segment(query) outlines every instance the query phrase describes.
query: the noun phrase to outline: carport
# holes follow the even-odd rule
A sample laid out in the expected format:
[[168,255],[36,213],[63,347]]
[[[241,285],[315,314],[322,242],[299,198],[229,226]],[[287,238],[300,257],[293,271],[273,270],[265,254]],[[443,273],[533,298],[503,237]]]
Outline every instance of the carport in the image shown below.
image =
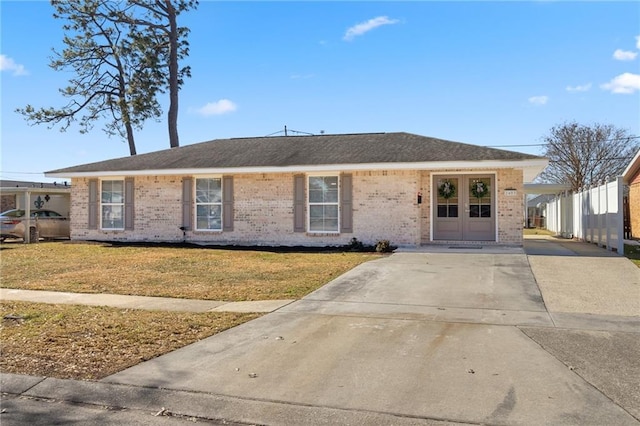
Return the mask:
[[530,195],[551,195],[556,196],[556,195],[565,193],[569,191],[571,187],[567,184],[562,184],[554,183],[550,184],[538,183],[529,183],[524,185],[524,194],[525,214],[524,221],[525,225],[528,225],[530,221],[529,214],[528,203]]
[[[27,228],[31,228],[33,224],[30,215],[32,209],[48,209],[56,211],[69,218],[70,207],[71,186],[65,182],[61,183],[48,183],[13,181],[8,181],[4,180],[0,182],[0,193],[3,199],[7,196],[15,196],[14,208],[19,208],[25,210],[27,219]],[[24,242],[30,244],[30,233],[26,232]]]

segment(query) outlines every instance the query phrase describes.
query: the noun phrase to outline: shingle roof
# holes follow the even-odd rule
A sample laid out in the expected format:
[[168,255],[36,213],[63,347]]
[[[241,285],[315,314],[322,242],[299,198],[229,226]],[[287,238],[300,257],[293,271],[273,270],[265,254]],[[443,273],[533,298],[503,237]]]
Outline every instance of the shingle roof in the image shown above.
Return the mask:
[[400,132],[396,133],[379,133],[241,138],[221,139],[143,154],[70,167],[46,172],[50,174],[157,170],[193,169],[281,167],[379,163],[399,163],[494,160],[505,161],[542,159],[534,155],[455,142],[412,134]]

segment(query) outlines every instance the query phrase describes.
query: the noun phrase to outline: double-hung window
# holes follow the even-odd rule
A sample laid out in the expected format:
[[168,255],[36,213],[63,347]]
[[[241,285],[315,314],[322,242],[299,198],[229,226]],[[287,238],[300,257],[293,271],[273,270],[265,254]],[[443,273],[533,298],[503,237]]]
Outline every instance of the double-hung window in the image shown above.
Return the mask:
[[222,178],[197,178],[195,187],[196,217],[196,230],[203,230],[222,231]]
[[118,230],[124,230],[124,213],[125,205],[124,180],[103,180],[101,186],[101,229]]
[[339,180],[338,176],[308,176],[308,201],[309,223],[309,232],[339,232]]

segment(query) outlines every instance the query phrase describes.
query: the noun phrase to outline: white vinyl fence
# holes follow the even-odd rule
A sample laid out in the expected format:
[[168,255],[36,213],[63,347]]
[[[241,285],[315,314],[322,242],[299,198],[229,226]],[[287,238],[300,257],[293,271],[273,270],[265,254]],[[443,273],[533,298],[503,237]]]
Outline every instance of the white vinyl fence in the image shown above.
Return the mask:
[[581,240],[597,244],[610,250],[615,250],[622,255],[624,251],[623,226],[623,184],[622,177],[618,177],[615,181],[587,189],[577,193],[556,196],[554,200],[549,202],[547,208],[547,229],[566,238],[577,238]]

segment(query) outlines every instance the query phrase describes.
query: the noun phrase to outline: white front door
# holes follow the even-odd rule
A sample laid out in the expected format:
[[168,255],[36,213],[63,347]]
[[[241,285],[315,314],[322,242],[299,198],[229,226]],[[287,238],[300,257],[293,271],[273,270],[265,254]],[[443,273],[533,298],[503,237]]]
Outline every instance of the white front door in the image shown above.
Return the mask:
[[432,213],[434,240],[467,241],[495,241],[495,204],[494,175],[439,175],[434,177],[432,190],[434,205]]

